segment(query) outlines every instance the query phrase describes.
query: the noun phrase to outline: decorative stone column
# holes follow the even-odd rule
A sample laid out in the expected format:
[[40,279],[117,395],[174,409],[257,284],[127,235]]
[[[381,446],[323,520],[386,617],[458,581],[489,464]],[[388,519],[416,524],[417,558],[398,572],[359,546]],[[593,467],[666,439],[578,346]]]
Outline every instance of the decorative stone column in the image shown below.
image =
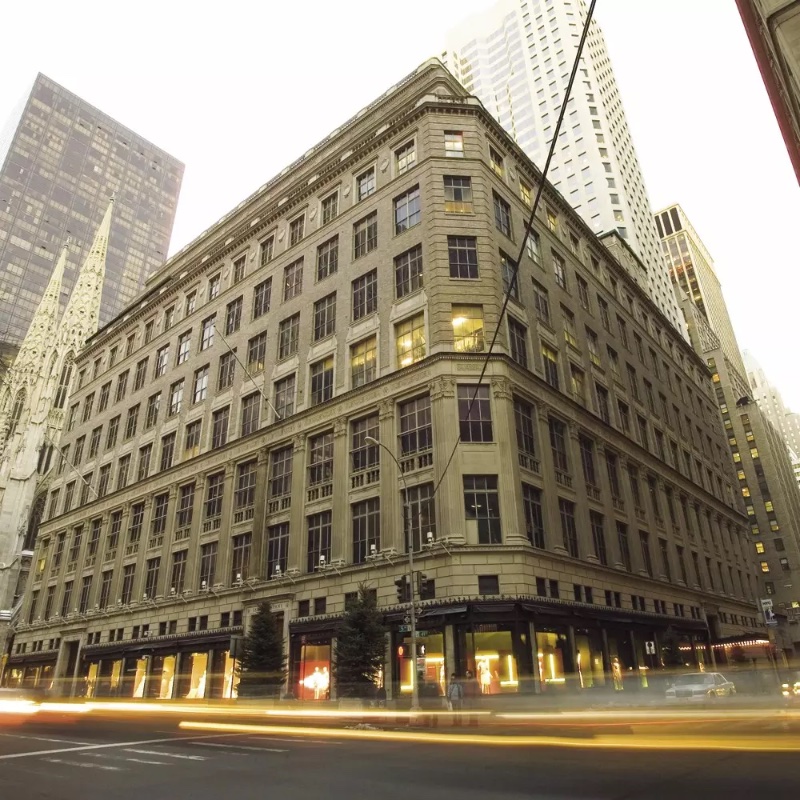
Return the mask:
[[584,481],[580,443],[580,434],[575,425],[569,423],[568,430],[568,444],[573,486],[570,493],[575,504],[575,521],[577,532],[579,557],[593,563],[600,563],[594,552],[591,529],[587,491],[578,489],[578,484]]
[[[395,463],[380,446],[378,452],[380,472],[380,500],[381,516],[380,549],[395,548],[398,553],[404,552],[403,535],[403,505],[401,495],[402,487]],[[395,435],[395,402],[386,398],[378,403],[378,434],[376,438],[393,452],[400,460],[399,443]]]
[[287,565],[289,569],[295,568],[301,572],[305,572],[306,562],[304,545],[305,539],[304,500],[305,488],[306,446],[306,438],[304,434],[297,434],[293,440],[293,457],[290,523],[290,532],[289,549]]
[[331,556],[332,560],[342,559],[346,562],[351,561],[352,550],[347,546],[351,540],[350,532],[349,495],[349,472],[348,424],[346,419],[339,418],[334,421],[333,464],[333,474],[332,517]]
[[[459,435],[455,382],[450,377],[438,377],[430,384],[430,392],[434,447],[434,482],[442,479],[436,498],[463,498],[463,486],[459,468],[459,461],[457,453],[448,469],[447,463]],[[440,536],[445,535],[457,544],[466,542],[466,528],[462,501],[458,503],[438,502],[436,506],[437,529]]]

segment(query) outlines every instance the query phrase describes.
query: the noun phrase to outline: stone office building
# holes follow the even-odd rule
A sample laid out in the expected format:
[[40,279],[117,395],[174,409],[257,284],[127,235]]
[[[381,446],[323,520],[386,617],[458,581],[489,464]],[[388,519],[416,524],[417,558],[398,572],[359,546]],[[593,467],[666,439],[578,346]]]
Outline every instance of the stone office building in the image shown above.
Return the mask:
[[[138,300],[92,339],[77,359],[86,379],[72,394],[63,447],[36,547],[34,572],[4,681],[54,681],[65,692],[177,698],[229,696],[236,690],[229,641],[245,627],[250,609],[266,597],[282,615],[290,659],[289,690],[299,698],[328,698],[337,622],[362,581],[372,586],[391,630],[383,678],[390,697],[409,693],[414,670],[395,582],[407,569],[406,542],[429,583],[420,604],[418,666],[430,682],[472,668],[486,693],[608,686],[638,689],[659,666],[664,633],[679,637],[688,663],[708,662],[708,638],[760,636],[746,526],[707,369],[640,287],[557,193],[547,185],[528,241],[522,236],[541,175],[478,102],[435,60],[427,62],[272,180],[165,265]],[[520,248],[519,278],[503,318],[501,304]],[[394,451],[401,471],[368,437]],[[497,341],[481,382],[487,349],[497,330]]]

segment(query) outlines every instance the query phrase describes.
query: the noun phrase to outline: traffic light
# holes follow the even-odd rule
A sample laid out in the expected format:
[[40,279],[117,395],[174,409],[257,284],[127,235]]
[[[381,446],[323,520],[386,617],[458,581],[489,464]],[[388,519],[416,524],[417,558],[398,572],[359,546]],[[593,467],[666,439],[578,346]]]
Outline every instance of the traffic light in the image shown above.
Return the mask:
[[395,580],[395,583],[398,603],[403,603],[407,602],[408,593],[407,588],[407,579],[405,575]]
[[423,573],[417,573],[418,583],[418,594],[420,598],[424,598],[426,596],[429,584],[428,577]]

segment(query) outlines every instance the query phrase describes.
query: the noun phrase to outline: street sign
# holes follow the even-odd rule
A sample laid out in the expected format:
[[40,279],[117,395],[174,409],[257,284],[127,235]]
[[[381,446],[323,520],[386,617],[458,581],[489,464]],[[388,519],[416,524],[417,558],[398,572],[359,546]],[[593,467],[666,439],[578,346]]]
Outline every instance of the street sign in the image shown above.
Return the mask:
[[760,602],[765,624],[769,626],[777,626],[777,619],[774,613],[773,606],[773,600],[770,598],[761,598]]
[[649,655],[656,655],[656,647],[654,641],[645,641],[645,653]]
[[405,633],[410,632],[410,625],[400,625],[397,630],[401,633]]

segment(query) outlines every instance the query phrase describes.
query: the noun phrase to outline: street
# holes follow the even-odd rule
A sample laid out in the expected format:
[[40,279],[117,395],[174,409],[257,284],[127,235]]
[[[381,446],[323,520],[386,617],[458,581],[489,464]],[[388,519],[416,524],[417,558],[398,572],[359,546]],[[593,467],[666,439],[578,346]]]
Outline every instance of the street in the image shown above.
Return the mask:
[[[653,749],[629,749],[630,727],[601,747],[591,746],[597,730],[560,725],[552,730],[560,744],[514,745],[514,735],[498,733],[487,743],[491,729],[462,729],[463,742],[444,741],[454,729],[402,731],[400,741],[369,740],[382,732],[347,728],[355,723],[340,722],[340,728],[305,728],[250,720],[238,731],[224,730],[227,720],[192,720],[182,726],[182,716],[89,714],[36,719],[16,727],[0,727],[0,784],[3,796],[89,800],[107,797],[142,800],[161,798],[276,798],[298,800],[330,797],[384,799],[433,798],[465,800],[551,798],[599,799],[701,797],[709,800],[758,794],[773,799],[795,796],[798,774],[794,732],[764,722],[742,726],[741,749],[703,750],[696,726],[685,740],[685,749],[659,749],[659,737],[644,733],[638,743],[651,737]],[[706,725],[729,734],[735,726],[710,722]],[[680,732],[669,733],[682,748]],[[761,745],[753,746],[754,732],[759,732]],[[771,741],[775,748],[795,748],[771,753]]]

